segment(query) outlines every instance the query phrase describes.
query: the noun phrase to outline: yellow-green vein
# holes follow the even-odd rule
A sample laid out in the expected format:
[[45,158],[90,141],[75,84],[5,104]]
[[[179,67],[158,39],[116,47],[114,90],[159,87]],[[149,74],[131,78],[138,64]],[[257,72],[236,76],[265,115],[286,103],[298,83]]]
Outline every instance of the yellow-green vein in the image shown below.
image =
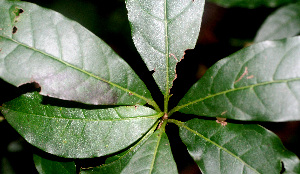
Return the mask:
[[168,115],[170,116],[171,115],[175,112],[179,111],[181,109],[199,102],[201,102],[207,99],[215,97],[219,95],[223,95],[224,94],[241,90],[254,88],[254,87],[266,85],[277,83],[285,83],[295,81],[300,81],[300,78],[293,78],[295,79],[281,80],[275,80],[270,82],[266,82],[258,83],[253,85],[245,86],[224,91],[210,95],[203,98],[198,99],[179,106],[177,106],[170,111]]

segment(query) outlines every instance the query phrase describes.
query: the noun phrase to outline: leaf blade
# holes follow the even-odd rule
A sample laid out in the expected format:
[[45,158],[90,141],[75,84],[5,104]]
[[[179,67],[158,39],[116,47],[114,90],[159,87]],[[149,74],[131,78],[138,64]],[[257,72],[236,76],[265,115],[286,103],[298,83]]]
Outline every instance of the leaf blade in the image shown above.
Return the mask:
[[172,112],[179,111],[185,113],[214,117],[222,117],[241,120],[272,121],[284,121],[299,120],[300,104],[300,96],[298,91],[300,78],[298,54],[300,50],[299,45],[300,41],[300,37],[291,38],[279,41],[270,41],[262,42],[241,50],[232,55],[227,58],[221,60],[208,70],[204,77],[197,82],[193,86],[174,109]]
[[[194,119],[180,125],[180,136],[182,140],[186,145],[190,154],[198,165],[202,172],[207,173],[280,173],[282,169],[281,162],[287,157],[285,156],[294,157],[293,162],[299,166],[299,159],[292,153],[285,149],[277,136],[271,132],[258,125],[245,125],[228,123],[225,127],[213,121],[207,120]],[[286,170],[290,170],[288,167]]]
[[[150,103],[151,105],[155,105],[150,93],[145,85],[128,65],[128,64],[113,52],[105,43],[79,24],[70,20],[55,12],[35,5],[30,3],[2,1],[0,10],[3,21],[0,25],[0,47],[1,51],[0,60],[0,76],[5,80],[14,85],[18,86],[35,81],[42,87],[41,94],[68,100],[73,100],[90,104],[108,104],[129,105]],[[21,9],[23,13],[15,13]],[[16,28],[15,33],[11,32]]]
[[128,12],[128,16],[131,26],[133,40],[137,49],[150,71],[154,70],[153,76],[161,91],[167,97],[175,79],[176,79],[176,73],[175,71],[177,63],[183,58],[185,49],[193,49],[198,37],[203,10],[204,2],[203,0],[184,0],[179,3],[177,1],[165,0],[147,1],[127,0],[126,5]]
[[155,132],[150,134],[149,137],[144,140],[138,145],[132,149],[129,150],[129,152],[119,158],[119,159],[107,164],[105,164],[90,170],[83,170],[83,172],[88,174],[93,173],[106,173],[110,174],[117,173],[115,174],[121,173],[125,174],[138,173],[142,172],[145,173],[178,173],[176,165],[172,155],[168,138],[164,131],[161,129]]
[[300,33],[300,23],[298,19],[299,19],[300,15],[300,3],[298,2],[299,3],[295,3],[284,6],[280,8],[270,15],[265,21],[260,28],[254,40],[256,42],[258,42],[268,40],[274,40],[281,39],[294,36]]
[[36,154],[35,155],[34,153],[33,158],[37,171],[41,174],[49,174],[53,173],[70,174],[76,174],[76,166],[74,161],[70,162],[56,161],[45,158]]
[[162,114],[155,111],[149,108],[141,106],[124,106],[112,108],[89,110],[74,108],[65,108],[40,104],[43,98],[36,93],[29,93],[4,104],[1,110],[7,120],[28,142],[49,153],[69,158],[86,158],[102,156],[108,154],[124,149],[139,139],[144,133],[148,131],[156,121]]
[[237,7],[248,8],[252,9],[253,8],[257,8],[262,6],[269,7],[276,7],[290,3],[297,2],[297,0],[246,0],[242,1],[238,0],[209,0],[209,1],[217,4],[221,6],[229,8],[232,7]]

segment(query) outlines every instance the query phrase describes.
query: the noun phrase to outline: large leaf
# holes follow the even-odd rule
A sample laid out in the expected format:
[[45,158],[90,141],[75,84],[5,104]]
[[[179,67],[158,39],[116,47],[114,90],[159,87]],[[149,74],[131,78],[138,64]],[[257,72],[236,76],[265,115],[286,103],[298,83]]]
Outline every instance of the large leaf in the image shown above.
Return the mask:
[[300,33],[300,2],[292,4],[280,8],[268,17],[259,30],[255,38],[255,42],[265,41],[266,40],[270,40],[281,39],[289,37],[294,36]]
[[296,2],[299,0],[208,0],[211,2],[217,3],[217,4],[222,6],[225,7],[235,7],[252,8],[256,8],[262,6],[271,7],[275,7],[283,5],[289,3]]
[[299,57],[300,53],[300,37],[296,37],[279,41],[268,41],[256,44],[242,50],[218,62],[208,70],[204,76],[195,84],[192,87],[175,108],[171,112],[179,111],[184,113],[208,116],[213,117],[223,117],[242,120],[273,121],[281,121],[300,120],[300,61]]
[[176,77],[176,64],[183,58],[185,50],[193,48],[197,40],[203,12],[204,0],[127,0],[126,3],[128,11],[128,17],[131,24],[132,33],[132,37],[136,47],[147,66],[150,71],[154,70],[153,76],[160,89],[165,96],[169,96],[169,89],[171,88]]
[[[228,123],[225,127],[215,121],[207,120],[194,119],[181,124],[180,125],[180,137],[187,147],[190,154],[198,165],[200,169],[203,173],[223,174],[254,173],[264,173],[262,174],[271,173],[280,173],[282,170],[282,161],[286,172],[291,172],[300,173],[300,164],[299,159],[292,153],[284,148],[280,140],[276,135],[260,126],[251,124],[245,125]],[[288,161],[285,159],[287,158],[291,159]]]
[[41,94],[62,99],[77,101],[90,104],[118,104],[125,105],[144,104],[148,102],[153,105],[153,101],[151,96],[144,84],[124,60],[120,58],[100,39],[79,24],[64,17],[56,12],[46,9],[30,3],[23,2],[1,1],[0,4],[0,77],[12,84],[18,86],[26,83],[37,82],[41,87]]
[[173,174],[178,173],[176,165],[171,152],[170,145],[169,141],[166,134],[162,128],[153,133],[150,137],[146,138],[140,142],[134,147],[123,153],[114,157],[113,156],[114,160],[110,160],[111,162],[105,164],[95,168],[88,170],[84,170],[81,174],[88,173],[86,174],[94,173],[117,174],[126,174],[149,173],[147,174],[156,173]]
[[8,122],[30,143],[47,152],[60,156],[74,158],[85,158],[101,156],[115,152],[125,148],[139,139],[143,134],[149,130],[156,121],[156,120],[163,115],[151,109],[143,106],[127,106],[104,109],[99,109],[89,110],[74,108],[65,108],[41,104],[43,97],[36,93],[29,93],[4,104],[1,110]]
[[76,174],[76,166],[74,161],[68,161],[70,162],[62,161],[57,161],[45,158],[44,158],[41,156],[34,154],[33,158],[36,168],[39,173],[40,174],[51,174],[55,173],[64,174]]

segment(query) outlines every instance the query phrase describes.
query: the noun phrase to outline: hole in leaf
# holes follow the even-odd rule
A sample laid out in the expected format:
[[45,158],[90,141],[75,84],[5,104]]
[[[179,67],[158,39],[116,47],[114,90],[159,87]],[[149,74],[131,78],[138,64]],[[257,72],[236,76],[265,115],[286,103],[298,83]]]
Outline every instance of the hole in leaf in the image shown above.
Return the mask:
[[15,7],[16,10],[14,12],[15,16],[17,17],[21,16],[19,15],[21,14],[25,11],[21,8]]
[[19,9],[19,14],[23,13],[25,11],[23,9]]
[[15,14],[15,18],[14,21],[15,23],[18,22],[20,15],[21,14],[25,11],[24,10],[20,8],[16,7],[14,8],[17,9],[12,12]]
[[285,171],[284,163],[281,161],[282,167],[280,174],[284,173]]
[[12,34],[15,34],[17,31],[18,29],[15,25],[12,30]]

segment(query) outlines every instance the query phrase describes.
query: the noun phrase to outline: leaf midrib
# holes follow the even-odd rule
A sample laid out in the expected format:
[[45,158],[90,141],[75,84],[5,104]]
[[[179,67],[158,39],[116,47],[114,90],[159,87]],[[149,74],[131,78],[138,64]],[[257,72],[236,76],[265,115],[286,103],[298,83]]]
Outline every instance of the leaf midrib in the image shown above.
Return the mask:
[[168,31],[168,27],[167,10],[167,0],[165,0],[164,3],[164,21],[165,37],[165,48],[166,70],[166,82],[164,98],[164,112],[166,113],[168,112],[168,108],[169,92],[169,46]]
[[111,85],[122,90],[131,94],[143,100],[152,105],[153,103],[154,105],[154,100],[147,98],[132,91],[121,86],[111,82],[98,76],[93,74],[89,72],[79,68],[69,63],[55,57],[49,54],[35,48],[27,45],[11,38],[3,36],[0,36],[1,37],[3,38],[14,42],[17,43],[17,44],[27,48],[44,55],[54,60],[66,65],[67,66],[81,72],[98,80],[102,81]]
[[160,132],[157,134],[160,135],[156,137],[158,137],[157,143],[155,147],[153,157],[150,168],[149,173],[150,174],[151,174],[154,168],[154,166],[156,158],[158,151],[158,149],[160,144],[161,138],[162,140],[163,131],[162,130],[164,129],[160,129]]
[[178,106],[171,110],[170,113],[171,114],[184,108],[199,102],[201,102],[207,99],[211,98],[224,94],[241,90],[253,88],[259,86],[268,85],[278,83],[286,83],[294,81],[296,81],[300,80],[300,78],[291,78],[293,79],[281,80],[277,80],[266,82],[259,83],[252,85],[245,86],[237,88],[235,88],[220,92],[207,96],[203,98],[198,99],[191,102],[189,102],[183,105]]
[[215,142],[206,137],[194,130],[188,127],[184,124],[179,124],[181,125],[177,125],[179,126],[186,129],[187,130],[198,136],[202,138],[206,141],[214,145],[218,148],[219,148],[224,151],[228,153],[230,155],[237,159],[246,166],[250,168],[252,170],[257,173],[260,173],[257,170],[252,167],[239,157],[228,150],[224,148]]
[[[141,140],[140,140],[133,146],[126,152],[128,153],[126,153],[121,156],[116,160],[109,163],[105,163],[105,164],[99,166],[99,167],[97,166],[96,168],[101,168],[112,165],[121,160],[128,154],[132,152],[133,153],[135,153],[136,148],[135,150],[135,148],[142,143],[141,145],[143,145],[143,142],[144,144],[146,140],[148,140],[155,130],[157,126],[159,123],[159,121],[157,121],[148,132],[145,136],[143,136]],[[139,149],[141,147],[140,145]]]
[[117,121],[132,120],[136,119],[153,118],[160,118],[163,114],[164,113],[160,113],[153,115],[142,116],[132,117],[120,118],[112,119],[98,120],[83,118],[71,118],[57,117],[53,117],[42,115],[30,113],[27,113],[15,110],[10,109],[3,107],[3,109],[11,110],[11,111],[16,113],[23,114],[35,117],[41,117],[47,119],[67,120],[79,121],[90,122],[96,122],[113,121]]

